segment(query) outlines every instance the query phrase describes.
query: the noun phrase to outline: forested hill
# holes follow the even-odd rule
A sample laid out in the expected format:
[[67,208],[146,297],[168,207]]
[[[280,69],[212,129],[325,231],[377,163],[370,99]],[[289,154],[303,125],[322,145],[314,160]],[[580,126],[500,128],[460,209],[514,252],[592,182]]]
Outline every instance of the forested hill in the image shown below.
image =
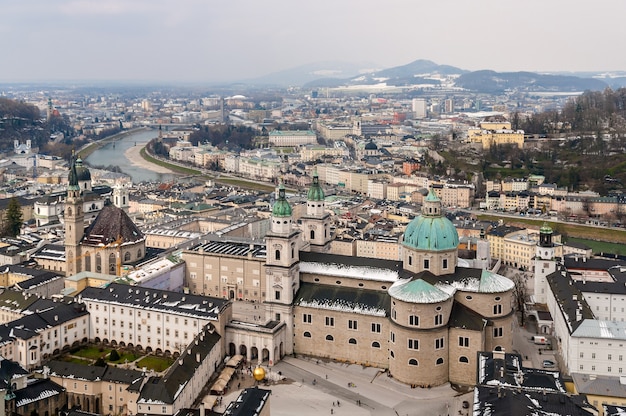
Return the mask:
[[6,151],[12,149],[14,140],[24,141],[28,139],[33,140],[33,145],[37,146],[43,143],[46,139],[46,135],[41,128],[41,116],[39,108],[33,105],[18,101],[0,97],[0,152]]

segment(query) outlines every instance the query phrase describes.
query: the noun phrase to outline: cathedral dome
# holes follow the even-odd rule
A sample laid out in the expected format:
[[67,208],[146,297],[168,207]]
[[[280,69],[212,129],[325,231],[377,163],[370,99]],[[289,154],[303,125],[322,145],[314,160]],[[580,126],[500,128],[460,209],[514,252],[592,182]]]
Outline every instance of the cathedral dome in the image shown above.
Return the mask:
[[275,217],[290,217],[292,214],[292,209],[289,203],[286,199],[285,194],[285,189],[282,183],[279,186],[279,198],[275,203],[272,210],[272,215]]
[[371,141],[365,145],[364,149],[367,150],[378,150],[378,148],[376,144],[372,141]]
[[403,245],[414,249],[430,251],[440,251],[456,249],[459,243],[458,233],[454,224],[443,215],[441,209],[441,202],[432,189],[426,199],[425,197],[421,215],[410,222],[405,231]]
[[76,169],[77,179],[79,182],[82,181],[91,181],[91,176],[90,172],[88,168],[82,164],[82,160],[83,159],[79,158],[76,161]]

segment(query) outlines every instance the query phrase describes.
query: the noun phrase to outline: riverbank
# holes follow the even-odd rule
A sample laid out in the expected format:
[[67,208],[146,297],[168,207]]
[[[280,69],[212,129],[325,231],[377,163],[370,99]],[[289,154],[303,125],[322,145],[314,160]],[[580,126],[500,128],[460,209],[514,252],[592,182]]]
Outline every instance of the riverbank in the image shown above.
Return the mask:
[[125,151],[124,156],[130,161],[132,165],[148,170],[158,173],[162,173],[177,174],[172,170],[167,168],[150,162],[142,157],[141,151],[145,146],[140,145],[136,145],[131,147]]

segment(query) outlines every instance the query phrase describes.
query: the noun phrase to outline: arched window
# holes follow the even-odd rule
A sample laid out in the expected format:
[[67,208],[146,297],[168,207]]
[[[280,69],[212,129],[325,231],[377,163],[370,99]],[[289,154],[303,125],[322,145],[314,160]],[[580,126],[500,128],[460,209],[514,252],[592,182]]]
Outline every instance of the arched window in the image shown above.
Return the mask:
[[281,256],[280,250],[275,250],[275,260],[280,260]]
[[72,215],[72,211],[71,207],[68,207],[66,211],[67,216],[71,216]]
[[467,357],[463,356],[459,357],[459,362],[464,363],[469,363],[469,361]]
[[101,255],[102,254],[98,253],[96,255],[96,262],[95,266],[96,272],[102,272],[102,262]]
[[109,256],[109,274],[115,274],[116,272],[116,257],[115,253],[111,253]]
[[380,348],[380,343],[376,341],[374,341],[371,346],[373,347],[371,348]]
[[129,261],[131,260],[131,256],[129,251],[125,252],[124,257],[124,261]]
[[316,231],[312,230],[310,232],[310,238],[311,240],[315,239],[315,232]]
[[307,331],[303,333],[303,336],[307,338],[311,338],[311,333]]
[[91,272],[91,261],[90,254],[88,251],[85,255],[85,271]]
[[493,349],[496,351],[502,351],[502,346],[497,346]]
[[416,359],[412,358],[410,360],[409,358],[408,365],[414,366],[418,366],[418,361]]
[[436,365],[442,365],[444,362],[443,358],[438,358],[436,361]]
[[334,341],[334,339],[332,335],[328,335],[324,338],[328,341]]
[[357,343],[356,339],[352,338],[350,338],[348,342],[350,343],[348,344],[352,344],[356,345]]

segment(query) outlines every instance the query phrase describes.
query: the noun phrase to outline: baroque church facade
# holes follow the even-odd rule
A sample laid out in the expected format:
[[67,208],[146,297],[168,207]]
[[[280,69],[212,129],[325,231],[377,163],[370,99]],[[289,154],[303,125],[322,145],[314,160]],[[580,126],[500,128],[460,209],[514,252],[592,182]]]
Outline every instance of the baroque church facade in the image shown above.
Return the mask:
[[234,307],[232,320],[225,326],[225,354],[242,354],[250,361],[266,361],[271,366],[285,355],[295,354],[338,360],[386,369],[389,375],[404,383],[419,386],[436,386],[448,382],[467,385],[475,385],[478,351],[511,351],[514,311],[512,306],[514,284],[509,279],[487,270],[470,268],[457,258],[458,234],[454,226],[443,214],[441,202],[432,190],[424,201],[421,214],[408,225],[401,244],[401,262],[329,254],[330,235],[330,218],[325,208],[323,191],[315,174],[307,196],[306,215],[301,218],[300,230],[295,227],[291,208],[282,185],[271,215],[271,231],[266,235],[265,243],[226,241],[220,238],[206,241],[182,252],[187,265],[186,285],[190,293],[230,299],[252,307],[253,314],[238,316]]
[[[85,230],[84,225],[83,190],[89,189],[87,183],[81,186],[81,182],[87,182],[87,176],[84,172],[87,168],[73,158],[68,179],[68,191],[64,216],[65,220],[65,253],[66,275],[73,275],[85,271],[114,275],[120,275],[121,264],[138,261],[146,256],[145,237],[128,216],[122,209],[110,204],[103,207],[94,221]],[[113,198],[120,198],[116,193]],[[88,183],[91,178],[89,174]],[[78,171],[82,168],[83,172]]]

